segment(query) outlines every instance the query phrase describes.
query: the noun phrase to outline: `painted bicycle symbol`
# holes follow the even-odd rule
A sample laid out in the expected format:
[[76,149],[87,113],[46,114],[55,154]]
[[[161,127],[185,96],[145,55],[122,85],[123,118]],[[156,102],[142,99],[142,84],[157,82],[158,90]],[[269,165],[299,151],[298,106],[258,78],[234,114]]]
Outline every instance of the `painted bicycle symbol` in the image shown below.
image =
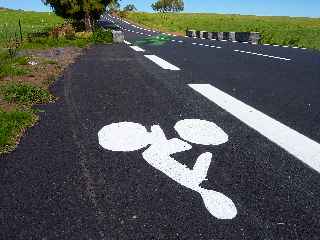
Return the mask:
[[205,120],[193,119],[186,119],[177,122],[174,127],[181,139],[177,138],[168,139],[159,125],[152,126],[150,132],[142,125],[138,123],[126,122],[113,123],[104,127],[98,132],[99,144],[105,149],[112,151],[120,151],[127,152],[139,150],[149,146],[142,154],[146,162],[166,175],[178,183],[200,194],[207,209],[213,216],[219,219],[233,219],[237,214],[237,210],[233,201],[222,193],[212,190],[208,190],[199,185],[206,179],[208,170],[212,161],[212,154],[209,152],[202,153],[197,159],[193,169],[191,169],[177,161],[170,155],[190,150],[193,147],[189,143],[193,144],[217,146],[228,142],[228,135],[219,127],[213,123]]

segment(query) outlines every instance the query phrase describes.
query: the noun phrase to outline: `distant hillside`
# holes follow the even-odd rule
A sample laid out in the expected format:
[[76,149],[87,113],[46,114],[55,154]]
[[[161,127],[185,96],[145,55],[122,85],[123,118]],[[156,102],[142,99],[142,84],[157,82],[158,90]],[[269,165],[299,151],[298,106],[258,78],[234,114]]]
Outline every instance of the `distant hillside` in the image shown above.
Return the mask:
[[165,31],[184,33],[187,28],[192,29],[216,32],[225,31],[256,31],[261,33],[262,37],[262,43],[297,46],[316,49],[320,49],[320,18],[276,17],[247,16],[241,15],[208,14],[192,13],[170,14],[163,15],[152,13],[133,12],[127,14],[127,19],[145,26],[159,29]]

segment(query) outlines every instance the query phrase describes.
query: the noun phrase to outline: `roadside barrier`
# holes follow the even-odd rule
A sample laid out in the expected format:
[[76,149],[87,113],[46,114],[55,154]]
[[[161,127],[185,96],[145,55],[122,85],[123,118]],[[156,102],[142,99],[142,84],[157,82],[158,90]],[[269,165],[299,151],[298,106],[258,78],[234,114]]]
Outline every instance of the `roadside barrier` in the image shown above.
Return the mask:
[[221,40],[233,41],[242,42],[246,42],[254,44],[258,44],[261,38],[260,33],[258,32],[210,32],[204,31],[190,30],[186,30],[186,35],[187,37],[198,38]]
[[121,31],[112,30],[113,40],[114,43],[123,43],[124,41],[124,33]]

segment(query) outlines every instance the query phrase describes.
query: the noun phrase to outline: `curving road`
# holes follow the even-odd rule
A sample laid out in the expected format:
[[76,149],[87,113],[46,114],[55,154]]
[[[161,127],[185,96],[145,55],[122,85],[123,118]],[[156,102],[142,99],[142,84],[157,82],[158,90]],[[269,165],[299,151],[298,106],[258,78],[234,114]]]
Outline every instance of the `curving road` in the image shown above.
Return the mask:
[[64,73],[51,90],[60,98],[56,104],[41,106],[40,123],[28,131],[15,152],[0,158],[0,239],[229,239],[318,239],[320,235],[320,124],[320,67],[320,53],[311,50],[276,46],[252,45],[247,43],[227,42],[181,37],[142,28],[106,14],[102,18],[101,24],[105,26],[113,24],[124,31],[126,42],[121,44],[95,46],[86,50],[84,55]]

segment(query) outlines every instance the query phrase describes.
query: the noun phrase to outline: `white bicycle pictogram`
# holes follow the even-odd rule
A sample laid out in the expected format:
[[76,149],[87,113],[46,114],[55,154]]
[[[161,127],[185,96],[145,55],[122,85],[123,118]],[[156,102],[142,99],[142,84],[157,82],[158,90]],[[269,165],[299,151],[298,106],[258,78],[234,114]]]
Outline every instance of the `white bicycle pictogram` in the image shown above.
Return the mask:
[[193,147],[189,143],[193,144],[217,146],[228,142],[228,135],[219,127],[215,124],[206,120],[192,119],[187,119],[176,122],[174,128],[182,140],[178,138],[167,139],[163,131],[159,125],[152,126],[150,132],[142,125],[138,123],[126,122],[113,123],[104,127],[98,132],[99,144],[105,149],[112,151],[118,151],[129,152],[139,150],[149,146],[142,154],[143,158],[152,166],[160,171],[178,183],[200,194],[207,209],[213,216],[219,219],[233,219],[237,214],[237,209],[232,200],[222,193],[212,190],[208,190],[199,185],[206,179],[208,170],[212,161],[212,155],[209,151],[202,154],[197,158],[194,168],[190,169],[173,158],[172,154],[190,150]]

